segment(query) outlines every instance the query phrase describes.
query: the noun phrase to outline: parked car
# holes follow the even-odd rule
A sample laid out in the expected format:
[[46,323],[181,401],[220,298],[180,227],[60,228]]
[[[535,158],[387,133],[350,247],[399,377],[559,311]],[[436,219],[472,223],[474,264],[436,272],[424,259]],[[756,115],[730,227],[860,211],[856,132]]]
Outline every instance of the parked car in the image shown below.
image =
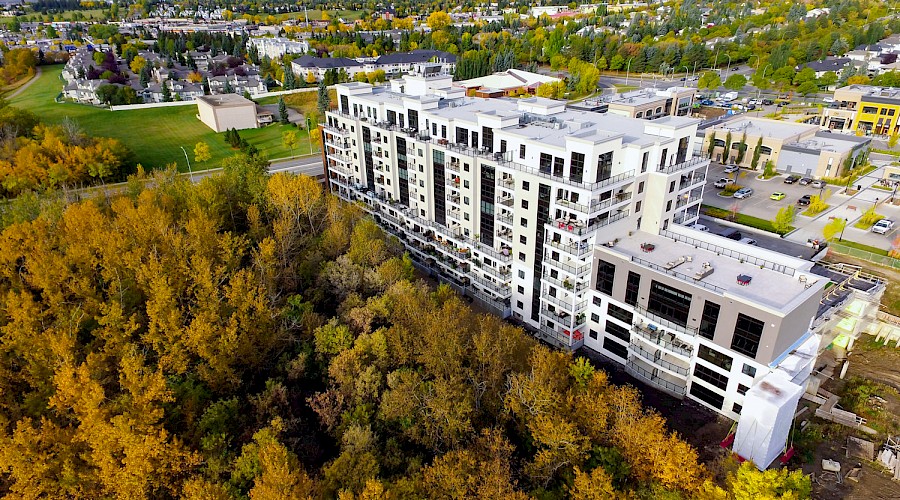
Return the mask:
[[811,201],[811,195],[806,194],[808,195],[804,195],[797,201],[797,205],[802,206],[806,206],[810,205]]
[[771,99],[762,99],[762,104],[765,105],[770,105],[774,104],[774,101]]
[[741,240],[743,236],[737,229],[731,228],[726,228],[719,233],[720,236],[737,241]]
[[726,186],[734,183],[734,180],[729,178],[720,178],[719,180],[715,181],[714,186],[714,187],[718,188],[722,188],[726,187]]
[[740,167],[736,165],[732,164],[727,166],[724,169],[724,173],[728,174],[731,173],[738,172],[740,169]]
[[744,187],[736,191],[733,195],[734,198],[739,199],[744,199],[749,197],[753,194],[754,190],[748,187]]
[[786,184],[793,184],[799,180],[800,180],[800,177],[796,175],[790,175],[785,178],[783,182]]
[[686,227],[702,232],[709,232],[709,228],[706,226],[702,224],[696,223],[694,223]]
[[705,99],[701,101],[700,104],[704,106],[711,106],[715,103],[713,101],[708,99]]
[[821,188],[825,187],[826,183],[824,181],[820,180],[814,180],[808,185],[813,188]]
[[824,103],[834,103],[835,101],[836,100],[832,97],[827,97],[823,98],[823,100]]
[[747,110],[751,111],[756,109],[757,107],[757,105],[753,104],[748,104],[747,106]]
[[786,194],[782,192],[775,192],[770,195],[770,199],[778,201],[784,199],[786,196]]
[[757,245],[757,241],[755,239],[747,237],[744,237],[739,240],[740,243],[742,243],[750,245]]
[[799,184],[805,186],[805,185],[809,185],[813,180],[812,178],[808,177],[804,177],[799,180]]
[[889,219],[881,219],[872,226],[872,232],[879,234],[887,234],[893,228],[894,222]]

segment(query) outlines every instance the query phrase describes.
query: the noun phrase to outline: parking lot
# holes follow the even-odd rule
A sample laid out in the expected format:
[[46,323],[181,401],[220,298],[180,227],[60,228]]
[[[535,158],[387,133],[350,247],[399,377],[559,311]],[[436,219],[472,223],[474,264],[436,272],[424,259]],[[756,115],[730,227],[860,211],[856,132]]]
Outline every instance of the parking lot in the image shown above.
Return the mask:
[[[844,238],[849,240],[884,249],[889,249],[893,238],[900,234],[900,224],[887,234],[881,235],[853,227],[853,223],[880,198],[890,195],[870,187],[882,176],[880,169],[857,181],[864,187],[862,191],[853,196],[838,194],[842,187],[827,185],[822,189],[799,185],[799,183],[784,184],[785,175],[780,175],[766,181],[757,179],[757,172],[742,169],[736,181],[738,185],[751,188],[755,191],[749,198],[741,199],[719,196],[720,188],[713,187],[716,180],[730,176],[724,173],[724,166],[713,162],[709,168],[704,194],[704,204],[730,210],[735,209],[740,213],[768,220],[774,219],[778,211],[785,206],[795,207],[795,220],[794,225],[798,230],[787,237],[792,240],[801,243],[810,238],[821,238],[823,228],[831,218],[846,218],[850,221],[845,231]],[[807,207],[797,207],[796,201],[804,195],[818,195],[822,192],[830,189],[833,195],[827,200],[830,208],[818,216],[810,218],[800,215]],[[883,204],[878,207],[877,213],[896,221],[900,220],[900,207]],[[783,192],[786,196],[781,200],[771,200],[770,195],[775,192]]]

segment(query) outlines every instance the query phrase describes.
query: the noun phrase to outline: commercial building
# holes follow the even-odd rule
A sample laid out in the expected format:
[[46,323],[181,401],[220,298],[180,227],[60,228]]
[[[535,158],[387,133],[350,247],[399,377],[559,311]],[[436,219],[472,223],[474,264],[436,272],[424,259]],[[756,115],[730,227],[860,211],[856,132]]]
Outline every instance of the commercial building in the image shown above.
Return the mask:
[[751,169],[755,152],[759,147],[759,156],[755,167],[761,171],[767,161],[771,161],[779,172],[792,173],[815,177],[839,177],[847,169],[862,161],[871,141],[867,138],[821,131],[819,126],[739,115],[707,127],[703,132],[703,153],[708,153],[711,140],[715,145],[712,150],[712,158],[719,162],[739,165]]
[[539,86],[545,83],[556,83],[562,80],[559,78],[516,69],[510,69],[505,71],[467,80],[455,82],[455,85],[465,88],[469,92],[477,91],[488,92],[498,92],[503,95],[507,95],[521,92],[534,94]]
[[825,129],[862,135],[875,135],[888,136],[900,133],[900,89],[894,88],[865,85],[849,85],[836,90],[834,96],[835,101],[832,106],[823,109],[820,124]]
[[418,73],[391,82],[390,88],[354,83],[337,85],[337,109],[327,113],[324,129],[325,160],[330,191],[347,201],[357,201],[387,230],[402,241],[416,265],[497,314],[518,321],[543,340],[566,349],[590,348],[625,366],[632,375],[674,396],[691,398],[731,418],[739,418],[744,393],[808,341],[829,278],[811,272],[814,263],[684,227],[698,219],[709,160],[691,153],[699,147],[698,120],[673,115],[649,120],[568,109],[564,102],[532,97],[523,99],[481,99],[466,97],[462,89],[453,87],[449,76]]
[[676,86],[665,89],[646,88],[624,93],[603,96],[598,99],[590,99],[578,104],[576,108],[635,118],[652,120],[667,116],[688,116],[692,111],[696,89]]
[[257,128],[257,120],[256,103],[237,94],[223,94],[219,95],[201,96],[196,99],[199,119],[216,132],[223,132],[232,128],[239,130],[253,128]]

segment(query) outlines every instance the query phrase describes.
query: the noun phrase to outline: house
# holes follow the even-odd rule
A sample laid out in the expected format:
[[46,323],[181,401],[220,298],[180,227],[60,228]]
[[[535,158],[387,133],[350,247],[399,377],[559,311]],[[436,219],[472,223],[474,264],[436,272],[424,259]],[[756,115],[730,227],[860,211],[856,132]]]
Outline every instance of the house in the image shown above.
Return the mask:
[[324,77],[326,71],[331,70],[339,71],[344,70],[349,78],[353,78],[358,72],[365,72],[364,64],[354,59],[340,57],[338,58],[323,58],[305,55],[292,61],[291,66],[294,73],[301,78],[305,79],[309,73],[312,73],[317,81],[321,81]]
[[482,89],[494,91],[499,91],[506,94],[523,90],[529,93],[533,94],[539,86],[545,83],[555,83],[561,81],[559,78],[515,69],[508,70],[477,78],[456,82],[454,85],[465,88],[468,93]]
[[396,76],[403,73],[407,73],[413,70],[414,65],[424,63],[435,63],[444,65],[443,71],[452,73],[455,67],[456,56],[450,53],[434,50],[415,50],[408,52],[396,52],[383,55],[372,61],[365,63],[364,68],[365,72],[372,72],[378,70],[382,70],[389,76]]
[[[853,61],[847,57],[837,58],[829,57],[819,61],[811,61],[804,66],[814,70],[816,74],[816,78],[820,78],[829,72],[834,72],[839,78],[845,70],[853,65]],[[796,69],[798,70],[802,69],[799,65]]]
[[260,57],[266,56],[272,59],[280,59],[286,54],[304,54],[310,51],[309,42],[302,40],[293,40],[285,38],[275,38],[250,38],[248,43],[257,49]]
[[201,96],[197,99],[198,115],[201,121],[216,132],[222,132],[233,128],[237,130],[258,128],[256,104],[252,101],[236,94],[224,94],[211,96]]

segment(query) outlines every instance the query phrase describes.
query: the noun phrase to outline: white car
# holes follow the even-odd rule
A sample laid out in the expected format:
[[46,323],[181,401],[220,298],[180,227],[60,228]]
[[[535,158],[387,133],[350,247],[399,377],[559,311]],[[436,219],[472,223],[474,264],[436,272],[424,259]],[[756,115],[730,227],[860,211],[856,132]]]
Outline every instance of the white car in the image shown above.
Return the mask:
[[873,225],[871,229],[873,233],[880,234],[886,234],[892,230],[895,221],[888,219],[881,219]]
[[743,243],[749,245],[757,245],[757,241],[755,239],[747,237],[744,237],[739,240],[740,243]]
[[715,181],[714,186],[714,187],[718,188],[722,188],[726,187],[726,186],[734,183],[734,179],[724,178],[720,178],[719,180]]
[[724,168],[724,173],[728,174],[740,171],[740,167],[732,164],[733,165],[729,165]]
[[823,98],[823,100],[824,103],[834,103],[835,101],[836,100],[832,97],[827,97]]

